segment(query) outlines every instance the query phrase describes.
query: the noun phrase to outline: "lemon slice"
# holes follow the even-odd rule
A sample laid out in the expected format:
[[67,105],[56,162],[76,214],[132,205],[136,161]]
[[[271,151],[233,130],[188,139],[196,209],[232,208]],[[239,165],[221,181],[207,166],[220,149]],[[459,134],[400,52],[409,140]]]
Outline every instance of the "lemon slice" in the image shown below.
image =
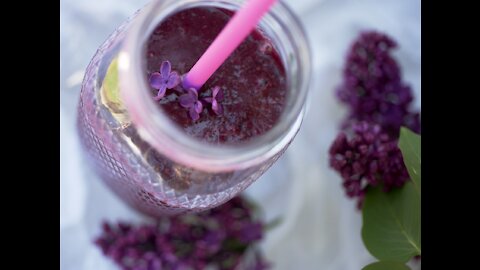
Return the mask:
[[108,68],[102,85],[101,94],[102,102],[110,109],[112,113],[117,114],[122,114],[126,113],[126,111],[120,96],[120,90],[118,76],[118,59],[119,58],[115,57],[110,64]]

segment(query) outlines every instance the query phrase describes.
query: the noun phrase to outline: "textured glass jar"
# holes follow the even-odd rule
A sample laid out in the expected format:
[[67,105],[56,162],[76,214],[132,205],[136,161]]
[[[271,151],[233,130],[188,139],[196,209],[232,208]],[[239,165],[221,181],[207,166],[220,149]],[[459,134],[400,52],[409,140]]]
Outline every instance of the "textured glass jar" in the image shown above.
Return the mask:
[[[257,29],[268,38],[279,53],[286,71],[287,95],[285,109],[278,122],[270,131],[249,141],[236,146],[207,144],[186,135],[159,110],[148,92],[148,86],[143,73],[142,60],[144,53],[144,44],[155,27],[171,14],[191,7],[208,6],[237,10],[244,1],[240,0],[161,0],[150,3],[117,29],[98,50],[87,68],[82,87],[78,111],[78,125],[80,137],[88,158],[106,184],[129,205],[146,214],[156,216],[202,211],[222,204],[242,191],[265,172],[284,152],[298,131],[303,118],[310,77],[310,53],[303,29],[294,14],[280,1],[264,16]],[[118,59],[118,74],[121,108],[115,108],[109,105],[103,92],[105,75],[114,59]]]

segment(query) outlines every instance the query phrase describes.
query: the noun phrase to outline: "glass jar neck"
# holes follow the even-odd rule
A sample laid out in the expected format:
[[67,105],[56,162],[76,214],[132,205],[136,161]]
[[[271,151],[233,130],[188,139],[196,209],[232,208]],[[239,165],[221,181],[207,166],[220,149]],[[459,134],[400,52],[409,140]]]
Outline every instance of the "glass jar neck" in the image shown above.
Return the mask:
[[213,172],[238,170],[260,164],[269,159],[286,147],[296,134],[300,126],[305,109],[305,102],[310,80],[310,52],[304,31],[294,14],[282,2],[278,2],[262,19],[259,24],[259,29],[270,39],[280,55],[286,72],[287,82],[287,97],[284,111],[279,120],[273,128],[264,134],[238,145],[214,145],[200,141],[188,135],[169,119],[157,106],[149,93],[149,87],[145,78],[143,62],[145,44],[156,26],[168,16],[181,10],[201,6],[209,6],[237,10],[242,6],[243,0],[163,0],[153,2],[146,6],[132,23],[122,47],[119,56],[119,66],[121,90],[121,94],[131,119],[141,137],[159,152],[178,163],[205,171]]

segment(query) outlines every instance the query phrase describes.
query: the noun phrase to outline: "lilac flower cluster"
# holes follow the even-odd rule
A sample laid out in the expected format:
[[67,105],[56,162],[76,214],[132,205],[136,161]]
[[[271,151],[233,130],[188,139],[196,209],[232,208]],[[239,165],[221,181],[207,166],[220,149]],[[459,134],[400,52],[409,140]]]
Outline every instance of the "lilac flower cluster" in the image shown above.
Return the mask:
[[212,110],[215,114],[219,115],[223,113],[223,106],[219,103],[223,98],[223,93],[219,86],[212,88],[212,97],[207,97],[202,100],[199,100],[197,89],[193,88],[187,89],[186,93],[179,97],[179,102],[181,106],[188,109],[190,118],[195,121],[199,119],[199,115],[202,111],[204,106],[203,102],[211,104]]
[[[183,94],[179,98],[179,102],[182,107],[186,108],[191,119],[195,121],[199,119],[202,111],[206,104],[211,104],[212,111],[217,115],[221,115],[223,112],[223,107],[220,103],[223,99],[223,93],[220,87],[217,86],[212,89],[212,96],[199,99],[199,94],[196,88],[183,89],[183,88],[175,89]],[[155,72],[150,75],[149,82],[151,87],[158,90],[157,95],[153,98],[157,101],[161,100],[165,95],[167,89],[174,89],[181,83],[181,78],[177,72],[171,70],[171,63],[168,61],[163,61],[159,72]]]
[[366,189],[370,186],[383,185],[383,190],[387,192],[395,187],[400,187],[410,178],[403,162],[403,157],[397,145],[400,127],[405,126],[416,132],[420,132],[420,121],[418,112],[411,112],[409,108],[413,99],[411,89],[402,82],[400,68],[390,54],[390,50],[397,46],[393,40],[384,34],[373,32],[363,32],[353,44],[347,56],[344,72],[344,80],[337,93],[340,100],[349,106],[350,113],[343,126],[343,130],[337,137],[330,148],[330,165],[343,177],[343,185],[348,196],[359,198],[358,206],[361,207]]
[[330,147],[330,164],[335,170],[339,172],[343,179],[343,185],[349,197],[359,197],[359,207],[361,207],[365,192],[366,186],[376,186],[382,183],[384,192],[390,191],[394,187],[400,187],[410,178],[404,164],[402,155],[397,145],[397,141],[391,138],[387,133],[383,132],[380,126],[366,122],[361,122],[353,125],[352,129],[345,132],[341,132]]
[[[244,257],[248,249],[262,238],[264,224],[254,220],[250,203],[241,197],[237,197],[219,207],[197,214],[189,214],[171,217],[165,217],[157,220],[155,224],[136,226],[120,222],[116,226],[104,222],[102,235],[96,239],[95,243],[101,248],[104,254],[110,257],[125,270],[194,269],[205,269],[209,267],[213,269],[237,269],[245,262]],[[255,270],[268,269],[268,265],[256,251],[248,268]]]
[[354,121],[366,121],[376,123],[380,125],[384,131],[394,137],[398,137],[400,127],[405,126],[416,132],[420,132],[420,121],[418,112],[411,112],[409,108],[413,99],[411,88],[402,82],[401,74],[399,66],[390,54],[391,49],[396,48],[397,44],[389,37],[383,34],[375,32],[363,32],[353,44],[347,56],[346,63],[344,70],[344,80],[342,85],[338,88],[337,93],[340,100],[349,106],[350,113],[347,123]]

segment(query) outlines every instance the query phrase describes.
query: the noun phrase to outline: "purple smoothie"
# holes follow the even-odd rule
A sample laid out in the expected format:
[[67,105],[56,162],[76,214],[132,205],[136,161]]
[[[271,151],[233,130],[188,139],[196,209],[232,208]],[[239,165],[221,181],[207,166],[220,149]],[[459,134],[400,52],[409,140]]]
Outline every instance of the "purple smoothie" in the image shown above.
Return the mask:
[[[209,107],[200,113],[200,119],[193,121],[189,116],[186,109],[180,106],[178,100],[179,92],[172,89],[168,90],[164,98],[159,102],[159,106],[170,118],[188,134],[201,140],[211,143],[239,143],[263,134],[272,128],[278,120],[284,108],[286,93],[286,86],[285,71],[278,53],[268,39],[256,29],[241,44],[227,60],[213,75],[199,91],[199,98],[211,96],[211,89],[216,86],[220,86],[224,94],[223,105],[224,111],[222,115],[218,116]],[[233,15],[231,11],[210,7],[200,7],[181,11],[169,17],[158,26],[148,40],[146,47],[146,79],[151,74],[158,71],[162,62],[166,60],[170,61],[174,70],[181,74],[187,73],[217,36]],[[152,88],[152,98],[158,91]]]

